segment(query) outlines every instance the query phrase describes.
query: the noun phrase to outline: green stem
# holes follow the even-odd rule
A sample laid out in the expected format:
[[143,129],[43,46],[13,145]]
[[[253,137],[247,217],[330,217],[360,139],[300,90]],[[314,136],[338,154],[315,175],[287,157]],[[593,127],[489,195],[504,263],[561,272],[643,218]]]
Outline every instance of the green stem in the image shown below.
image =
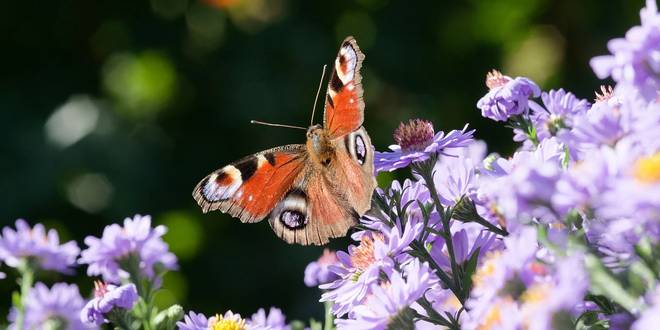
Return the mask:
[[324,326],[324,330],[334,330],[334,317],[332,313],[332,308],[333,302],[331,301],[325,301],[324,303],[325,315]]
[[[456,261],[451,231],[450,230],[450,219],[445,213],[435,186],[433,179],[433,165],[436,159],[432,158],[426,162],[429,164],[422,164],[419,168],[419,173],[424,180],[435,205],[436,210],[440,216],[443,226],[444,237],[446,244],[450,260],[454,285],[459,292],[461,292],[461,286],[458,265]],[[462,304],[464,301],[462,295],[457,295]]]
[[449,276],[437,263],[424,247],[422,243],[416,240],[410,245],[424,260],[428,262],[433,269],[434,269],[436,274],[439,278],[454,294],[463,304],[462,296],[459,290],[456,286],[455,288],[454,282]]
[[152,329],[153,292],[151,284],[151,281],[143,277],[141,273],[139,264],[140,260],[139,256],[133,255],[129,255],[123,264],[125,269],[129,274],[130,281],[135,284],[139,296],[143,299],[146,304],[146,309],[143,316],[144,316],[141,320],[143,329],[148,330]]
[[132,329],[127,319],[124,311],[117,308],[114,308],[106,315],[109,321],[116,326],[117,329],[126,330],[130,330]]
[[16,306],[18,310],[18,314],[16,320],[16,329],[24,329],[25,309],[25,305],[27,301],[27,297],[32,286],[34,281],[34,271],[27,260],[23,265],[19,266],[18,270],[21,276],[20,281],[20,306]]

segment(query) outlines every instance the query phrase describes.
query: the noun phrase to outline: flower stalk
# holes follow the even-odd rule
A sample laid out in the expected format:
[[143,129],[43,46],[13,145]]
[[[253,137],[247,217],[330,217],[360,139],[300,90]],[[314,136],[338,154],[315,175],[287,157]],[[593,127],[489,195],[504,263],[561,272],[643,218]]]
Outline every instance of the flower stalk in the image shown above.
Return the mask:
[[29,260],[24,259],[19,266],[18,269],[20,277],[20,297],[18,306],[15,306],[18,311],[16,322],[17,329],[23,329],[25,320],[25,307],[27,302],[27,298],[34,282],[34,275],[35,271]]

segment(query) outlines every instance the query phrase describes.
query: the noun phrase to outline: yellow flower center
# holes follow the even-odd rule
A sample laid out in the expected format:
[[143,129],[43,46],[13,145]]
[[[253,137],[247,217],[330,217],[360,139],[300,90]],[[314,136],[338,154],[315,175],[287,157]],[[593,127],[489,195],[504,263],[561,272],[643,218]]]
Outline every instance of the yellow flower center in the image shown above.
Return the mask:
[[225,318],[221,315],[216,315],[215,319],[212,322],[209,327],[212,330],[247,330],[245,320],[238,317],[234,318]]
[[550,285],[546,283],[538,284],[533,285],[526,290],[521,296],[521,302],[528,304],[535,304],[540,303],[546,300],[550,293],[550,289],[551,289]]
[[646,183],[660,183],[660,151],[652,156],[639,159],[634,166],[634,170],[633,174],[636,179],[641,182]]
[[479,330],[485,330],[492,329],[497,325],[501,324],[501,315],[499,305],[494,305],[489,311],[482,323],[476,328]]
[[487,280],[487,278],[493,275],[495,271],[497,265],[497,261],[501,255],[501,252],[497,251],[493,251],[486,254],[484,263],[477,271],[473,276],[473,281],[475,286],[479,286]]

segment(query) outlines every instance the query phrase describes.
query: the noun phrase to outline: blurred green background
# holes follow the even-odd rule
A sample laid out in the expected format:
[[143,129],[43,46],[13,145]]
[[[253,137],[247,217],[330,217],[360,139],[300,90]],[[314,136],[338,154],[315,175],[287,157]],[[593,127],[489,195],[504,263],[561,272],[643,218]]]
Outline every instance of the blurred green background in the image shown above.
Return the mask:
[[[291,246],[276,238],[266,223],[247,225],[220,213],[202,214],[191,197],[192,188],[207,173],[247,154],[279,145],[305,141],[301,131],[249,125],[250,118],[306,126],[323,64],[331,64],[343,37],[353,34],[366,55],[363,70],[366,107],[365,124],[378,151],[392,143],[391,133],[400,121],[418,117],[432,120],[438,130],[458,129],[468,122],[494,151],[505,153],[513,149],[510,129],[480,117],[475,102],[486,92],[484,73],[496,67],[508,75],[528,75],[546,89],[563,87],[591,100],[600,83],[587,65],[592,56],[606,53],[606,41],[636,24],[643,1],[500,0],[430,1],[358,0],[354,1],[246,0],[38,1],[3,1],[0,10],[0,187],[0,219],[5,226],[20,218],[57,228],[64,240],[82,241],[86,235],[100,235],[103,227],[137,213],[153,215],[155,222],[170,227],[166,239],[180,259],[180,271],[168,275],[158,299],[161,305],[179,301],[185,308],[212,314],[230,309],[249,317],[258,307],[280,306],[290,318],[322,317],[319,290],[303,286],[304,266],[319,256],[323,248]],[[0,281],[0,314],[6,315],[14,280]],[[92,283],[81,271],[75,278],[52,276],[47,281],[76,281],[87,295]],[[330,247],[345,248],[348,240],[335,240]]]

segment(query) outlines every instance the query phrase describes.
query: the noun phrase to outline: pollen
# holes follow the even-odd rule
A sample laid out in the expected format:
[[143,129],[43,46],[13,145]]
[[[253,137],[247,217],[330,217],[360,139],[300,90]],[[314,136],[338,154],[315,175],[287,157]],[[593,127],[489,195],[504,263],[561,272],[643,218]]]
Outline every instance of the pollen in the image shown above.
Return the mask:
[[660,152],[659,152],[651,156],[642,158],[636,161],[633,174],[635,178],[639,181],[643,183],[651,184],[656,183],[660,183]]
[[[353,249],[351,259],[352,264],[358,269],[360,273],[364,272],[369,266],[375,262],[374,249],[374,239],[366,235],[362,237],[359,245]],[[376,239],[380,239],[377,236]]]
[[216,330],[247,330],[246,324],[245,320],[244,320],[239,317],[225,318],[221,315],[216,315],[216,317],[211,321],[209,325],[209,329]]

